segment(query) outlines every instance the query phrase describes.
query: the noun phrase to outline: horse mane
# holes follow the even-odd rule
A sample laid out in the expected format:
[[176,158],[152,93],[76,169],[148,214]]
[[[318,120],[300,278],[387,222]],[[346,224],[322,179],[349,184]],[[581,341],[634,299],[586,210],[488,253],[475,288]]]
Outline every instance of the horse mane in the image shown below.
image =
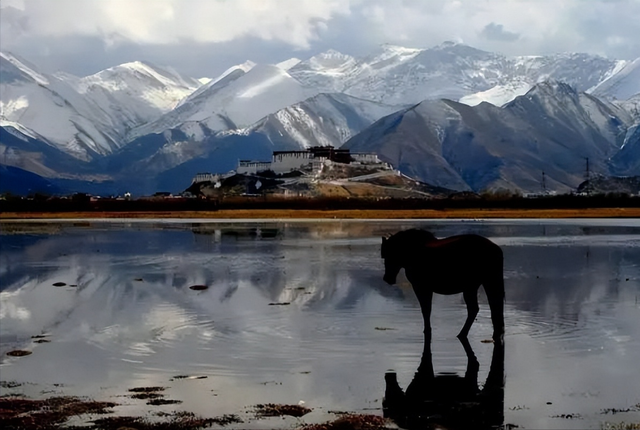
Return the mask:
[[383,243],[381,251],[382,257],[385,258],[389,248],[398,249],[398,248],[407,250],[415,251],[419,248],[423,247],[425,243],[438,239],[433,234],[428,231],[421,229],[408,229],[396,233],[386,239]]
[[407,230],[403,230],[393,235],[388,239],[394,242],[400,242],[404,243],[409,242],[418,242],[422,243],[438,239],[430,232],[422,229],[409,229]]

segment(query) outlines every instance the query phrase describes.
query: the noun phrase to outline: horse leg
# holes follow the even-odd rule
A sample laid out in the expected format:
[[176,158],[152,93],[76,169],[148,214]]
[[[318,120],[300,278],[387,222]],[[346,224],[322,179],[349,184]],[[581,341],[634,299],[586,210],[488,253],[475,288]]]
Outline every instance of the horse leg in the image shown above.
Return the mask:
[[467,307],[467,318],[463,327],[457,337],[461,339],[466,338],[473,323],[478,313],[479,309],[477,294],[477,288],[468,288],[463,291],[463,297]]
[[424,331],[425,345],[431,342],[431,331],[430,318],[432,303],[432,291],[425,289],[420,289],[420,290],[413,288],[419,301],[424,322]]
[[491,313],[491,317],[493,325],[493,337],[494,341],[499,342],[503,341],[504,329],[504,301],[505,297],[504,290],[504,281],[501,274],[500,277],[488,282],[484,285],[485,291],[487,295]]

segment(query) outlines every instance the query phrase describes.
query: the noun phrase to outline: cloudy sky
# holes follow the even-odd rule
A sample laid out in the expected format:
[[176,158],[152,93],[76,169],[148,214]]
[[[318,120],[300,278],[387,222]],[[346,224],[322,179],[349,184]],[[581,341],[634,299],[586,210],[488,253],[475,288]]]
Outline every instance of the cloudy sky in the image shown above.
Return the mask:
[[292,57],[306,58],[330,48],[353,55],[366,55],[385,42],[409,47],[428,48],[449,40],[508,55],[534,55],[561,52],[586,52],[618,59],[640,58],[640,0],[0,0],[0,50],[17,54],[49,72],[61,70],[80,75],[86,75],[127,61],[144,60],[160,65],[167,65],[194,77],[213,77],[232,65],[246,61],[276,63]]

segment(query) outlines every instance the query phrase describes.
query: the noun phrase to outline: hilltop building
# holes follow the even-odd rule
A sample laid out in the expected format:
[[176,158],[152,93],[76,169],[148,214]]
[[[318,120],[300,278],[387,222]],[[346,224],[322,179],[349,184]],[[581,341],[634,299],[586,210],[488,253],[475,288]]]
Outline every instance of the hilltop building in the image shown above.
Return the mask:
[[316,146],[306,150],[288,151],[274,151],[270,162],[266,161],[260,161],[240,160],[236,170],[240,174],[255,174],[263,171],[270,170],[277,174],[282,174],[311,165],[313,172],[321,171],[324,165],[335,163],[349,164],[353,163],[360,164],[384,164],[375,153],[350,153],[349,149],[337,149],[332,146]]
[[246,174],[254,174],[271,169],[271,162],[256,161],[246,160],[239,160],[236,170],[237,173]]
[[197,173],[193,179],[192,178],[192,183],[210,182],[214,183],[219,181],[220,179],[220,175],[216,174],[208,173]]

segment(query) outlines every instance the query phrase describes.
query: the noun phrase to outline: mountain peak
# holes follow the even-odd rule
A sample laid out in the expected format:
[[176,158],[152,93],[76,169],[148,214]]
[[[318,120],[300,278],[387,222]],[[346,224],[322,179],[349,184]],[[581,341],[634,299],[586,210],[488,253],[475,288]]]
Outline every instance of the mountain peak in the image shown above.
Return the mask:
[[306,67],[312,70],[341,69],[355,64],[355,59],[351,56],[332,49],[330,49],[308,59],[307,61],[301,62],[298,66]]
[[[221,81],[226,77],[234,72],[238,71],[242,72],[241,74],[246,73],[255,67],[256,63],[250,60],[248,60],[243,63],[235,65],[229,68],[222,73],[217,77],[209,80],[205,85],[209,87],[213,86],[220,81]],[[201,88],[198,92],[204,91],[204,88]],[[195,95],[196,93],[192,94]]]
[[3,72],[2,81],[8,76],[10,80],[12,78],[16,78],[10,70],[4,70],[6,67],[13,68],[17,69],[19,75],[26,76],[32,79],[40,85],[49,85],[49,80],[42,74],[36,71],[35,67],[25,60],[9,52],[0,52],[0,59],[5,61],[1,61],[10,64],[11,66],[2,66]]
[[388,43],[385,43],[380,45],[380,49],[384,51],[397,53],[406,55],[407,54],[419,53],[423,49],[415,48],[410,48],[392,44]]
[[318,54],[313,57],[325,58],[344,57],[348,57],[348,55],[342,53],[334,49],[328,49],[328,50]]
[[445,41],[440,44],[434,47],[434,49],[446,49],[457,46],[464,45],[460,43],[453,41]]
[[185,78],[171,68],[160,67],[148,62],[138,61],[133,61],[111,67],[81,79],[92,84],[102,82],[117,82],[120,86],[125,74],[137,80],[150,78],[166,86],[173,86],[177,85],[194,89],[199,85],[195,79],[189,78]]
[[136,61],[124,63],[119,66],[134,69],[143,69],[149,67],[149,65],[143,61],[137,60]]
[[499,56],[500,55],[481,50],[465,44],[463,43],[451,41],[446,41],[430,49],[430,51],[443,52],[447,53],[451,53],[458,56],[470,57],[478,57],[495,56]]
[[556,96],[570,96],[574,97],[578,95],[578,93],[576,89],[567,83],[551,79],[538,83],[531,88],[525,95],[526,96],[534,95],[539,94],[544,94]]

